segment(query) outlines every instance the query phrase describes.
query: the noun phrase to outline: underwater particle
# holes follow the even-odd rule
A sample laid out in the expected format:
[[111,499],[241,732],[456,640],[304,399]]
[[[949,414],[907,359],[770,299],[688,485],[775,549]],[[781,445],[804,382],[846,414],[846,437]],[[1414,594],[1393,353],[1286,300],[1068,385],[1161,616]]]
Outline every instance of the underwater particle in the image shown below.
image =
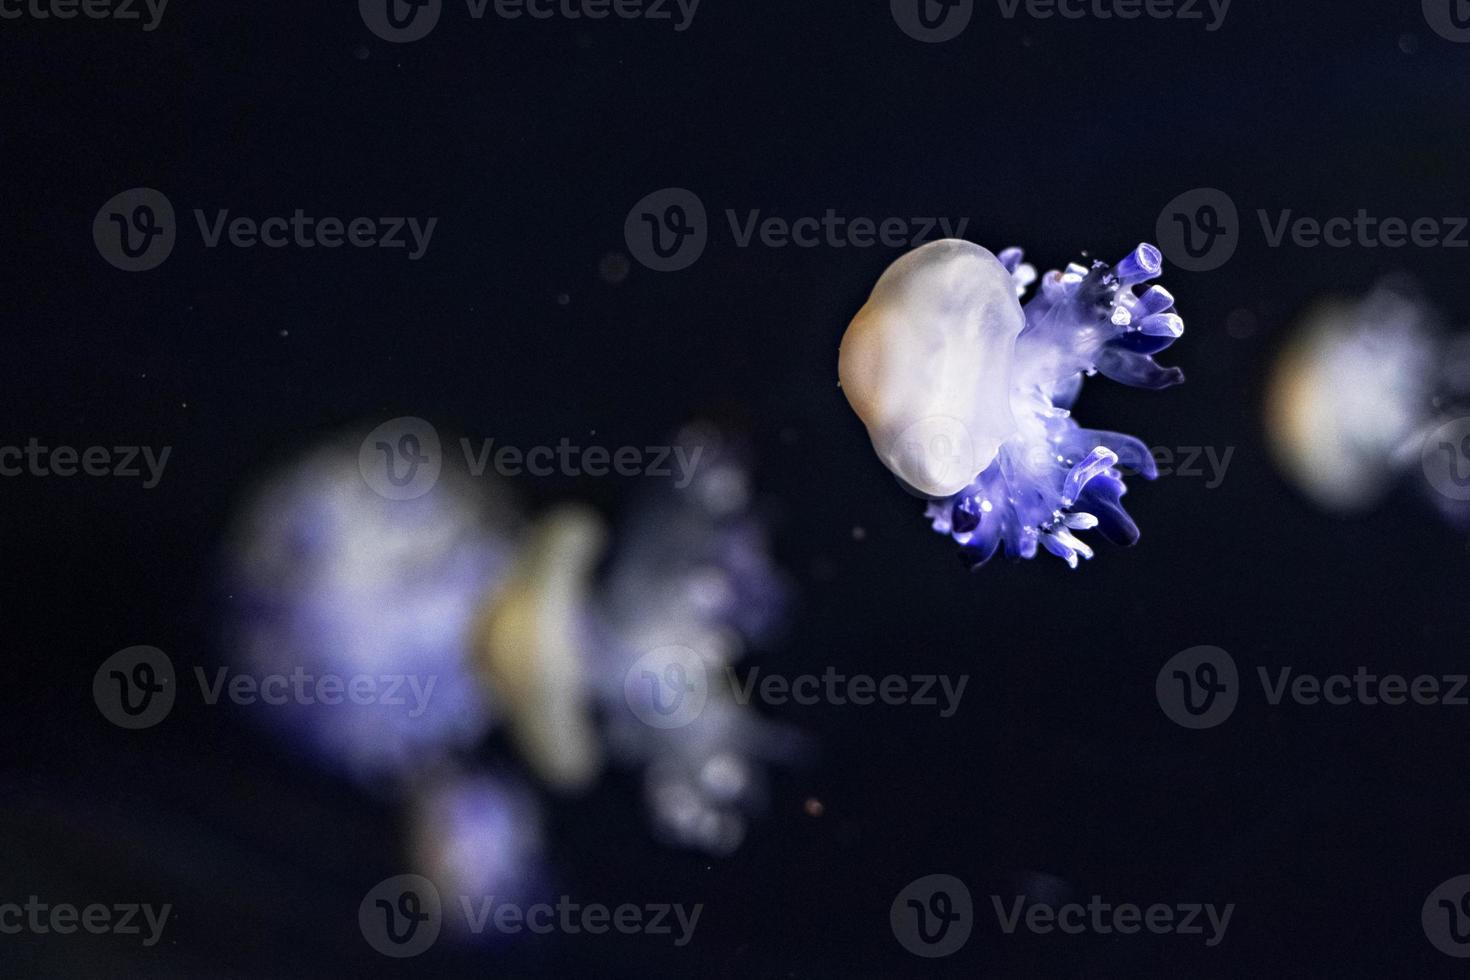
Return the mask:
[[1232,339],[1239,340],[1247,339],[1255,335],[1259,326],[1257,317],[1251,310],[1244,308],[1237,308],[1230,313],[1226,320],[1226,332]]
[[626,281],[631,271],[631,261],[625,253],[615,251],[605,254],[600,260],[598,266],[598,274],[602,281],[611,285],[619,285]]
[[809,817],[816,818],[823,816],[825,809],[824,804],[818,799],[813,797],[806,800],[804,804],[804,811]]
[[865,540],[867,536],[867,532],[865,528],[860,526],[854,526],[851,531],[851,536],[854,541],[861,542]]
[[1180,369],[1160,367],[1152,358],[1184,333],[1171,293],[1157,285],[1136,293],[1135,288],[1160,275],[1163,257],[1156,247],[1142,244],[1114,267],[1098,262],[1046,273],[1035,296],[1023,305],[1021,298],[1038,277],[1017,248],[995,255],[973,243],[951,239],[930,243],[899,258],[884,273],[844,335],[839,352],[839,379],[849,403],[865,425],[877,456],[909,491],[930,501],[927,512],[934,530],[955,538],[967,563],[978,568],[1003,548],[1012,557],[1030,559],[1042,547],[1074,566],[1094,552],[1073,533],[1095,528],[1115,544],[1134,544],[1139,532],[1119,502],[1126,490],[1121,466],[1155,479],[1157,467],[1144,443],[1128,435],[1081,428],[1069,413],[1085,377],[1097,373],[1137,388],[1163,389],[1183,382]]

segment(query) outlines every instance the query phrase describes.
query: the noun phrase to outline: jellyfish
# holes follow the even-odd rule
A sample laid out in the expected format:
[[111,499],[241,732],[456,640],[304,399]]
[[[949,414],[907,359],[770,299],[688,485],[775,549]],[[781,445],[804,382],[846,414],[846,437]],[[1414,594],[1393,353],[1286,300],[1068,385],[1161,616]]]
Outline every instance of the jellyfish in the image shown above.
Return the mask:
[[554,789],[584,790],[600,771],[602,752],[591,721],[585,652],[597,642],[587,621],[594,566],[602,554],[606,533],[600,516],[582,507],[560,507],[538,523],[517,560],[515,569],[493,599],[485,604],[473,644],[483,675],[504,706],[512,736],[533,769]]
[[[476,897],[492,896],[503,902],[523,902],[538,895],[546,880],[545,845],[540,808],[533,793],[520,780],[505,775],[451,770],[421,781],[409,807],[409,853],[413,869],[434,883],[448,903],[461,896]],[[447,916],[448,921],[459,926],[467,925],[463,916]]]
[[718,692],[706,713],[680,732],[655,731],[635,721],[623,693],[630,666],[652,645],[675,642],[700,651],[712,672],[737,661],[750,645],[769,638],[787,598],[787,582],[769,554],[763,524],[752,512],[748,467],[713,428],[691,428],[681,438],[706,450],[688,487],[652,490],[616,536],[596,511],[576,503],[559,504],[529,518],[501,481],[445,470],[428,492],[410,499],[388,499],[366,484],[350,440],[320,447],[272,477],[245,507],[225,561],[229,647],[248,670],[263,673],[405,675],[434,683],[422,705],[294,703],[255,713],[265,725],[325,766],[375,790],[412,799],[429,774],[453,769],[478,778],[476,759],[495,730],[505,731],[522,767],[548,790],[565,795],[587,791],[611,759],[644,775],[648,808],[659,836],[681,845],[725,854],[738,844],[762,797],[762,765],[780,758],[784,734]]
[[1082,428],[1070,415],[1085,377],[1096,373],[1134,387],[1160,390],[1183,382],[1182,370],[1162,367],[1152,359],[1184,333],[1171,293],[1159,285],[1137,288],[1161,275],[1161,252],[1143,243],[1116,265],[1075,263],[1041,277],[1039,290],[1029,301],[1021,302],[1038,275],[1017,247],[995,254],[971,242],[951,239],[929,243],[900,257],[886,270],[841,340],[838,369],[842,390],[867,431],[877,456],[909,492],[928,501],[926,515],[935,531],[953,538],[965,563],[978,569],[998,553],[1029,560],[1042,548],[1075,567],[1094,552],[1076,533],[1095,529],[1114,544],[1132,545],[1140,532],[1122,506],[1124,467],[1154,480],[1157,466],[1144,443],[1130,435]]
[[1470,453],[1470,335],[1455,337],[1444,332],[1439,315],[1407,280],[1391,278],[1359,300],[1326,299],[1312,308],[1278,353],[1269,377],[1264,412],[1269,445],[1279,470],[1308,499],[1323,510],[1342,517],[1370,513],[1393,488],[1422,470],[1421,486],[1447,519],[1457,524],[1470,524],[1470,479],[1462,472]]
[[360,676],[411,675],[428,691],[419,704],[407,697],[335,704],[290,700],[279,706],[258,705],[252,715],[315,761],[371,788],[389,787],[404,775],[445,761],[477,744],[495,725],[495,708],[468,659],[465,641],[487,595],[508,577],[520,542],[522,519],[499,499],[492,507],[463,480],[449,475],[434,492],[413,500],[388,500],[373,491],[362,478],[352,449],[331,443],[269,478],[250,500],[227,544],[224,577],[227,644],[241,667],[259,674]]
[[[642,766],[646,801],[659,835],[673,845],[722,855],[734,851],[745,838],[750,816],[762,810],[765,801],[764,770],[768,765],[794,763],[804,754],[805,741],[790,729],[764,719],[748,705],[736,702],[728,673],[752,646],[768,642],[780,629],[792,589],[772,557],[764,526],[755,512],[748,464],[737,446],[711,426],[695,426],[680,435],[681,443],[703,447],[705,461],[687,488],[656,491],[635,510],[609,568],[601,606],[602,617],[618,641],[607,648],[614,662],[600,676],[608,682],[601,693],[609,720],[609,746],[625,765]],[[699,712],[673,728],[650,726],[629,704],[627,681],[644,654],[672,647],[682,652],[682,665],[708,694]]]

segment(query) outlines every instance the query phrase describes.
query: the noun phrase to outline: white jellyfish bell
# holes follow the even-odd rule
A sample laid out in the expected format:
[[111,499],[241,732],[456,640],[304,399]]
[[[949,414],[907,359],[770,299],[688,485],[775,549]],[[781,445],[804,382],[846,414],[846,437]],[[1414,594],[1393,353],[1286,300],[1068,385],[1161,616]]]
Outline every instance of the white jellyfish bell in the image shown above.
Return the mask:
[[1001,444],[1017,428],[1009,407],[1015,343],[1026,323],[1011,274],[991,252],[968,242],[946,239],[908,253],[889,266],[844,335],[839,354],[839,376],[846,398],[866,426],[877,456],[905,484],[927,497],[948,497],[964,489],[994,458]]
[[1133,288],[1160,275],[1162,255],[1152,245],[1141,245],[1116,266],[1075,264],[1042,277],[1039,293],[1023,305],[1020,299],[1038,276],[1014,247],[996,255],[973,243],[950,239],[930,243],[899,258],[885,272],[841,339],[838,369],[842,390],[862,422],[881,461],[908,489],[931,500],[928,512],[935,530],[955,537],[968,564],[983,565],[1003,545],[1012,557],[1033,558],[1039,544],[1074,566],[1093,551],[1071,532],[1097,527],[1108,539],[1131,545],[1138,531],[1118,502],[1125,490],[1119,464],[1153,478],[1157,473],[1147,448],[1131,436],[1081,429],[1069,416],[1085,375],[1097,373],[1136,387],[1161,389],[1183,382],[1182,371],[1158,366],[1151,357],[1183,335],[1183,323],[1167,290],[1154,285],[1138,295]]

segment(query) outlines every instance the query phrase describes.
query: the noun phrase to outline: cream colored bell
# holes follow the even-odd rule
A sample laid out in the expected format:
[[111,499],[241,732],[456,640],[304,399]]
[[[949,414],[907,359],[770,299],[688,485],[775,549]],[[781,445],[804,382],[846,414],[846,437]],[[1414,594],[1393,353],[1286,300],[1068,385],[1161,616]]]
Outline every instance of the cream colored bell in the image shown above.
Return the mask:
[[852,321],[841,342],[838,367],[841,386],[852,408],[864,423],[880,460],[903,482],[920,494],[941,499],[963,490],[993,461],[1002,442],[1017,429],[1010,407],[1014,346],[1025,322],[1012,276],[992,253],[967,241],[948,239],[924,245],[896,260],[881,276],[867,302]]

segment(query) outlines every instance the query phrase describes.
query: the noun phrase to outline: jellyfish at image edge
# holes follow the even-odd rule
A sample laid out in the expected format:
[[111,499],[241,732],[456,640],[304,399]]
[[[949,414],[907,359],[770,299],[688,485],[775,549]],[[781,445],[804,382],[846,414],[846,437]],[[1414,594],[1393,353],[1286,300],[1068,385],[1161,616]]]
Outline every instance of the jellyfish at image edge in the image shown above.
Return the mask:
[[1447,335],[1440,325],[1440,317],[1408,280],[1397,278],[1385,280],[1359,301],[1324,300],[1311,309],[1277,354],[1268,383],[1264,413],[1269,445],[1278,468],[1301,493],[1324,511],[1345,517],[1369,513],[1400,483],[1422,469],[1421,489],[1453,525],[1470,524],[1470,334]]
[[1038,276],[1016,247],[995,255],[975,244],[952,239],[930,243],[901,257],[887,269],[841,339],[839,380],[849,403],[865,425],[879,458],[907,489],[929,501],[926,513],[934,530],[958,541],[965,563],[978,568],[1003,549],[1011,558],[1032,559],[1041,547],[1075,567],[1094,552],[1076,533],[1095,529],[1116,545],[1135,544],[1140,532],[1121,504],[1125,469],[1153,480],[1157,468],[1144,442],[1126,434],[1082,428],[1070,415],[1085,378],[1096,373],[1136,388],[1163,389],[1183,382],[1182,370],[1162,367],[1152,358],[1184,334],[1173,296],[1160,285],[1137,290],[1162,272],[1161,252],[1144,243],[1117,264],[1072,265],[1040,277],[1040,288],[1028,302],[1020,302]]

